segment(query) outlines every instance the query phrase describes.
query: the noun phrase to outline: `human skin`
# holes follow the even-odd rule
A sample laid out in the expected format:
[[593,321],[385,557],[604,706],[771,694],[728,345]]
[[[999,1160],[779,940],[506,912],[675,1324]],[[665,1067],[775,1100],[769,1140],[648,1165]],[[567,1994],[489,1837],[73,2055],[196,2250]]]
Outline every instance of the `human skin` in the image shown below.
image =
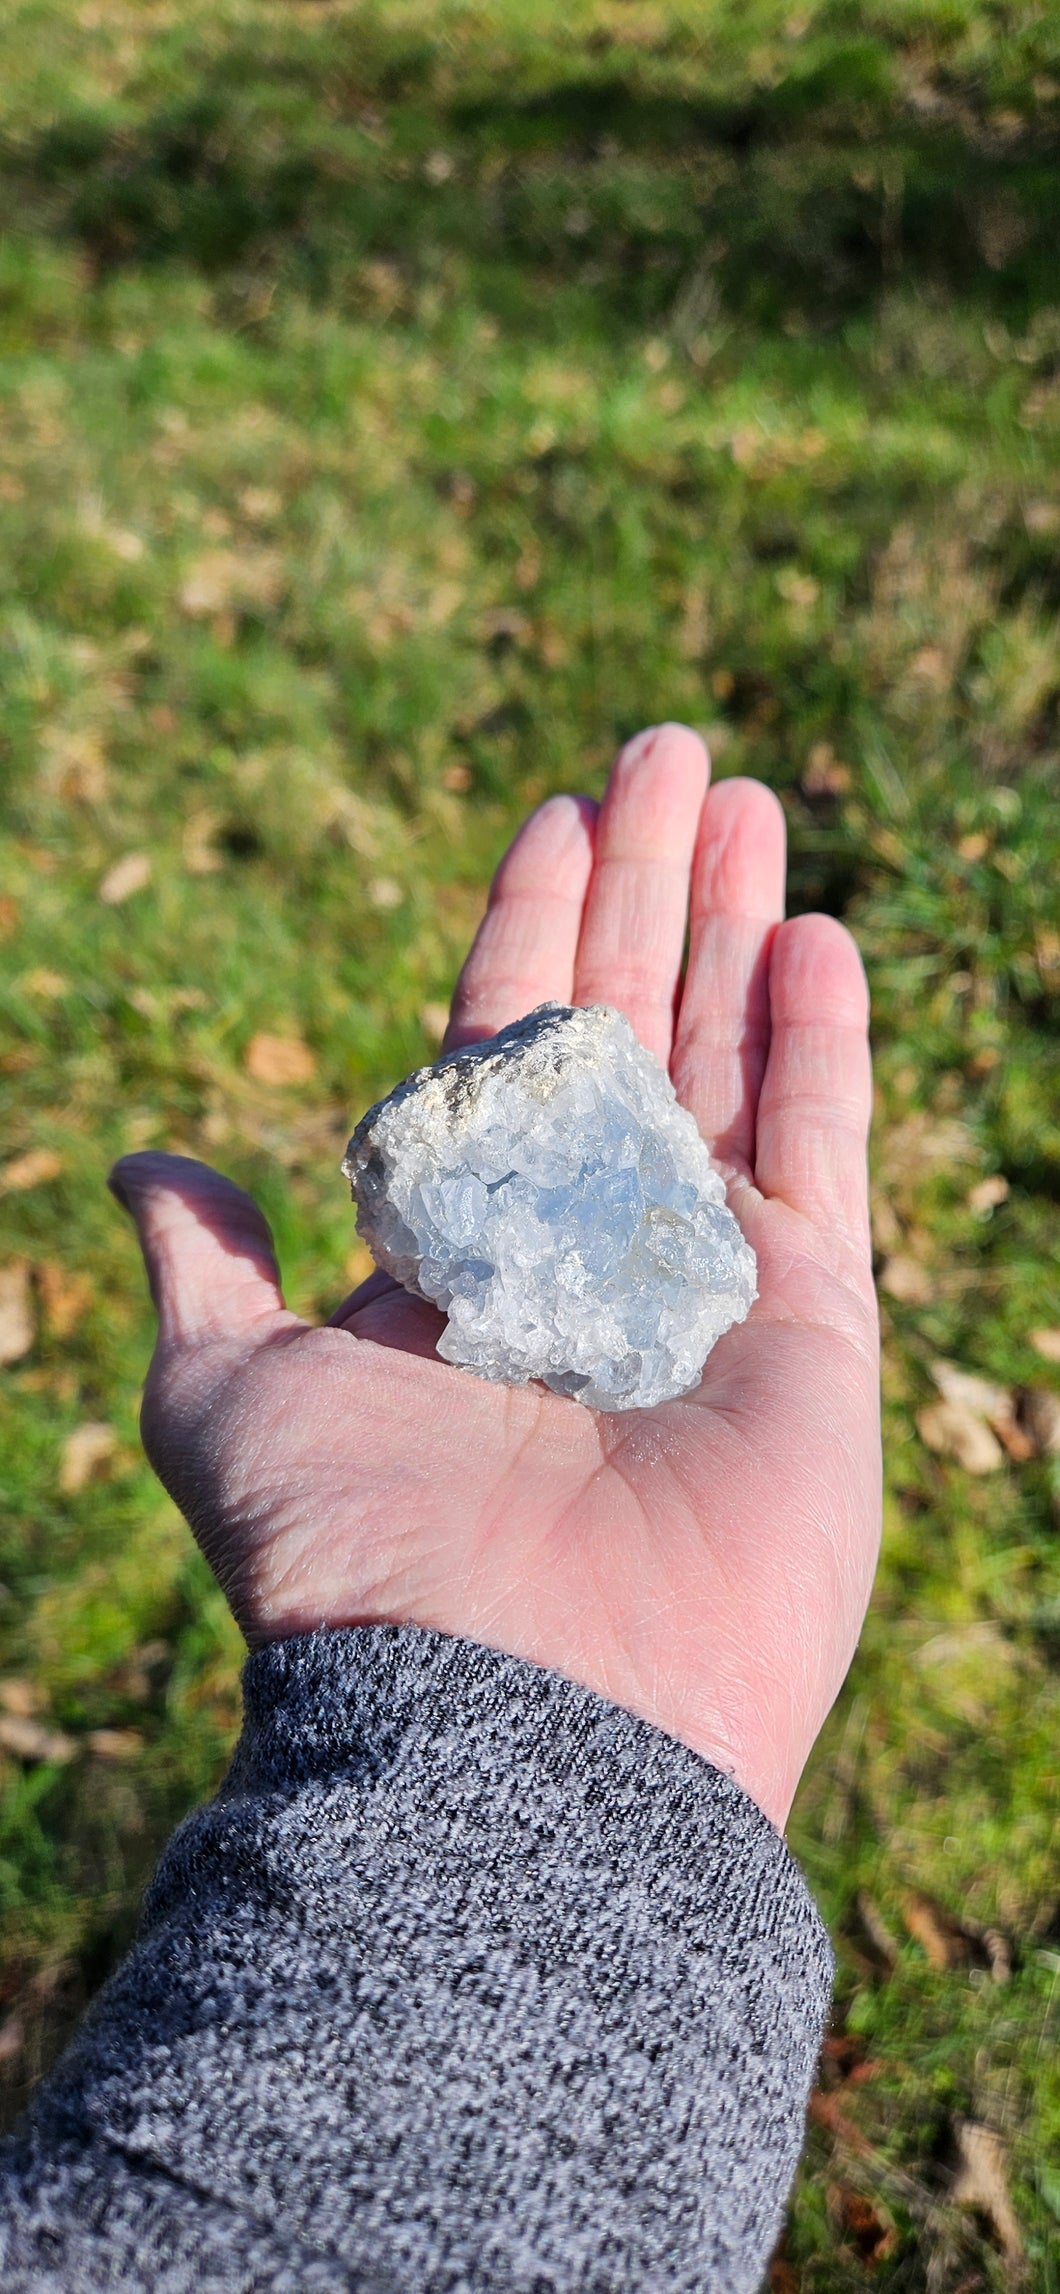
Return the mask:
[[669,724],[641,734],[618,755],[600,808],[587,798],[553,797],[527,820],[502,862],[454,996],[446,1048],[487,1036],[544,1000],[617,1005],[664,1064],[727,1175],[730,1202],[757,1254],[759,1296],[747,1320],[717,1343],[695,1392],[650,1410],[601,1416],[539,1387],[490,1385],[436,1358],[440,1315],[377,1273],[317,1328],[285,1310],[269,1230],[250,1197],[198,1162],[151,1152],[122,1159],[110,1182],[136,1222],[160,1322],[141,1419],[149,1459],[188,1519],[250,1643],[322,1626],[412,1622],[486,1643],[569,1675],[684,1741],[734,1777],[781,1829],[804,1765],[853,1655],[871,1586],[880,1529],[878,1326],[871,1272],[865,1151],[871,1101],[867,986],[853,939],[833,918],[810,914],[784,923],[785,835],[782,808],[763,784],[735,778],[710,789],[707,753],[690,729]]

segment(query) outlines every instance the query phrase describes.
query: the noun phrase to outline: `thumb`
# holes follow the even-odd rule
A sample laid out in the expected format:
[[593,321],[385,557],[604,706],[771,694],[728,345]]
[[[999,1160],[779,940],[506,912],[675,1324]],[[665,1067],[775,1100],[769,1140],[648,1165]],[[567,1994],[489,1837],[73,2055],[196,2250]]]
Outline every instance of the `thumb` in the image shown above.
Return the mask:
[[109,1175],[110,1190],[134,1220],[159,1320],[161,1342],[178,1348],[211,1339],[263,1335],[262,1325],[284,1311],[279,1272],[268,1224],[251,1198],[222,1175],[192,1159],[150,1151],[121,1158]]

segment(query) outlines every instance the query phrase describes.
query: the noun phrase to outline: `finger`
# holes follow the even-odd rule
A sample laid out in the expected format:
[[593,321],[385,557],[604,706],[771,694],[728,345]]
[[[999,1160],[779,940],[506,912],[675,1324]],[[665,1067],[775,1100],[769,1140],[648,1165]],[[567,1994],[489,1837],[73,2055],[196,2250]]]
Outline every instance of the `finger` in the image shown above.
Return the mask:
[[251,1336],[284,1311],[280,1279],[268,1226],[253,1200],[220,1174],[192,1159],[158,1153],[145,1153],[122,1158],[110,1174],[108,1185],[135,1222],[164,1341],[182,1347],[220,1336]]
[[347,1330],[356,1337],[427,1359],[437,1359],[437,1343],[446,1326],[446,1318],[432,1302],[415,1296],[389,1280],[376,1291],[371,1278],[331,1320],[333,1324]]
[[623,1010],[641,1041],[666,1065],[670,1057],[675,997],[680,974],[688,909],[689,871],[709,773],[709,760],[701,739],[686,726],[666,724],[641,733],[620,752],[611,773],[598,822],[595,859],[574,972],[574,999],[577,1004],[605,1003]]
[[769,960],[770,1046],[758,1105],[754,1178],[763,1195],[782,1198],[823,1230],[843,1233],[867,1252],[869,1235],[866,1147],[871,1112],[871,1072],[867,1033],[869,1002],[863,967],[853,939],[839,923],[825,915],[807,915],[779,926],[773,939]]
[[489,1036],[545,1001],[570,1002],[582,910],[592,864],[597,805],[587,797],[560,794],[546,801],[524,824],[500,864],[491,888],[487,911],[457,983],[443,1049],[448,1051]]
[[350,1319],[381,1296],[392,1296],[400,1287],[395,1278],[377,1265],[366,1278],[350,1292],[328,1318],[327,1326],[346,1327]]
[[769,947],[776,924],[784,914],[786,835],[784,813],[776,797],[760,782],[736,777],[711,789],[704,804],[692,867],[688,964],[680,1002],[671,1072],[679,1098],[694,1113],[703,1136],[719,1156],[746,1169],[753,1165],[756,1109],[769,1043]]

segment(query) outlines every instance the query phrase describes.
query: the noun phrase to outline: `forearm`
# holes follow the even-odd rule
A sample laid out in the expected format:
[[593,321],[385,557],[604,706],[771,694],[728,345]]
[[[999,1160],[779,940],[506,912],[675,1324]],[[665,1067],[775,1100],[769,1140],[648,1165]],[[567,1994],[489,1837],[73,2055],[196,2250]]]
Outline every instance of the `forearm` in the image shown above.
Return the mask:
[[619,2289],[749,2291],[759,2284],[794,2169],[831,1975],[831,1952],[803,1883],[778,1836],[744,1794],[683,1746],[557,1674],[415,1627],[313,1634],[260,1651],[247,1665],[245,1734],[223,1794],[184,1826],[164,1856],[147,1901],[141,1938],[46,2090],[8,2162],[0,2249],[5,2289],[88,2285],[401,2289],[403,2294],[619,2294]]

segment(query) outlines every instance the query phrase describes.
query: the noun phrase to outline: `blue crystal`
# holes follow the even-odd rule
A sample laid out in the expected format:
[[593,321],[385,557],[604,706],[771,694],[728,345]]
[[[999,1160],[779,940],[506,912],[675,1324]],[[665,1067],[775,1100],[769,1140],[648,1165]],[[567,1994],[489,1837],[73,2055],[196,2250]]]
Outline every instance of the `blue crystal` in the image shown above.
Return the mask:
[[343,1162],[358,1206],[358,1228],[382,1268],[448,1313],[437,1352],[484,1377],[516,1384],[540,1378],[556,1392],[603,1411],[649,1406],[693,1388],[713,1343],[748,1312],[756,1294],[754,1256],[725,1200],[724,1184],[690,1114],[677,1100],[669,1078],[616,1010],[544,1005],[526,1019],[413,1075],[361,1120]]

